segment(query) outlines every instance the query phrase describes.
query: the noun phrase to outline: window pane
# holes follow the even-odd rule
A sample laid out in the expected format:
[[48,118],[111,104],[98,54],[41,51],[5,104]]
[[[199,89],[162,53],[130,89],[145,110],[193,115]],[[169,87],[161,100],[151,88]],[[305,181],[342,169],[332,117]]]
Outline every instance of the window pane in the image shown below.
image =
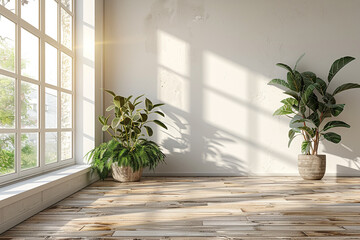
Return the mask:
[[72,49],[72,18],[62,7],[61,12],[61,43],[65,46],[70,49]]
[[64,4],[71,12],[72,10],[72,0],[61,0],[62,4]]
[[0,15],[0,68],[6,70],[13,72],[15,71],[15,24],[11,21],[4,17],[5,16]]
[[39,103],[38,85],[33,84],[22,81],[21,84],[21,97],[20,95],[21,101],[21,124],[22,128],[37,128],[38,126],[38,101]]
[[72,132],[62,132],[61,135],[61,160],[65,160],[73,158],[72,157]]
[[57,28],[58,26],[57,21],[58,17],[57,4],[54,0],[46,0],[45,3],[45,33],[54,39],[57,40]]
[[22,19],[23,19],[32,25],[37,28],[39,28],[39,1],[37,0],[27,0],[23,1],[23,0],[21,2],[21,15]]
[[45,46],[45,81],[46,83],[51,84],[57,86],[57,49],[52,46],[51,45],[46,43]]
[[57,128],[57,91],[49,88],[45,88],[45,127],[48,128]]
[[24,134],[21,134],[21,168],[22,170],[31,168],[39,166],[38,165],[38,133],[28,133]]
[[0,175],[2,175],[15,172],[15,145],[15,134],[0,134]]
[[55,162],[57,162],[57,133],[55,132],[46,132],[45,135],[45,163],[47,164]]
[[15,13],[15,4],[16,0],[0,0],[0,5],[3,6],[8,9],[14,13]]
[[61,93],[61,127],[64,128],[71,128],[72,126],[72,98],[71,94],[63,93]]
[[61,87],[66,89],[71,90],[72,88],[72,58],[69,56],[63,53],[61,53]]
[[39,78],[39,38],[35,36],[27,31],[23,29],[21,29],[21,74],[24,76],[32,78],[38,80]]
[[12,78],[7,77],[2,75],[0,75],[0,129],[3,128],[14,128],[15,126],[15,80]]

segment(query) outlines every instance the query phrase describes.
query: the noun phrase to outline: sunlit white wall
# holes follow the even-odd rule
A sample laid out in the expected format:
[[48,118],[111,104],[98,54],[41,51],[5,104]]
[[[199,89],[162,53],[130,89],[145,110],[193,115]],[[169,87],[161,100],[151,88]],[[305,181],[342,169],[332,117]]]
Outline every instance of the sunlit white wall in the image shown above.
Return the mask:
[[[301,71],[312,70],[325,79],[331,64],[335,59],[347,55],[360,58],[360,32],[356,24],[360,19],[358,12],[360,2],[356,0],[341,1],[331,0],[312,1],[308,0],[293,1],[283,0],[178,0],[121,0],[105,0],[105,25],[104,65],[105,87],[122,95],[145,94],[152,100],[167,103],[163,110],[167,115],[166,121],[170,131],[157,130],[154,138],[162,147],[167,155],[167,164],[158,167],[155,174],[166,175],[297,175],[297,156],[300,151],[300,138],[295,140],[290,148],[287,147],[288,118],[272,117],[273,111],[280,106],[279,101],[284,97],[278,89],[266,85],[273,78],[285,78],[285,72],[274,65],[279,61],[293,65],[301,53],[307,53],[299,67]],[[327,175],[360,175],[360,150],[357,143],[360,127],[357,123],[360,118],[360,110],[357,105],[360,100],[360,91],[353,90],[339,95],[338,101],[347,104],[344,112],[338,119],[348,122],[353,128],[334,130],[344,136],[340,145],[325,143],[320,150],[328,155]],[[344,82],[350,81],[359,83],[360,59],[340,72],[330,89],[334,88]],[[105,106],[112,99],[106,97]]]

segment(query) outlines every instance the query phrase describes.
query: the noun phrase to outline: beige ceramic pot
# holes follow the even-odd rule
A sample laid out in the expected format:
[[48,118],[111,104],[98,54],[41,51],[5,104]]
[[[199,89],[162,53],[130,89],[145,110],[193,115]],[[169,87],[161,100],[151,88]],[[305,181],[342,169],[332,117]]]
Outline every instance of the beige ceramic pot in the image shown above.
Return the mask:
[[118,164],[117,163],[113,163],[112,166],[112,175],[114,180],[121,182],[133,182],[140,181],[140,180],[143,170],[141,167],[137,172],[133,172],[133,169],[130,167],[118,166]]
[[323,177],[325,173],[326,167],[326,155],[304,155],[300,154],[299,156],[298,154],[298,169],[300,174],[303,179],[308,180],[321,180]]

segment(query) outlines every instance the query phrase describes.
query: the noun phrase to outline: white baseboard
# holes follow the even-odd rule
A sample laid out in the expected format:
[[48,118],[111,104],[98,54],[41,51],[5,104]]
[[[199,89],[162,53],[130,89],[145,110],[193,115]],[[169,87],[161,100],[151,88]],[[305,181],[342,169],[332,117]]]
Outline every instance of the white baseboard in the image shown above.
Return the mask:
[[[288,177],[300,176],[299,173],[252,173],[244,175],[245,174],[223,173],[216,173],[210,172],[208,173],[200,172],[154,172],[156,173],[151,172],[145,172],[144,171],[143,176],[148,177],[157,177],[155,176],[162,177]],[[325,174],[325,177],[359,177],[360,175],[355,175],[352,173],[347,174],[345,173],[337,173],[331,172]]]

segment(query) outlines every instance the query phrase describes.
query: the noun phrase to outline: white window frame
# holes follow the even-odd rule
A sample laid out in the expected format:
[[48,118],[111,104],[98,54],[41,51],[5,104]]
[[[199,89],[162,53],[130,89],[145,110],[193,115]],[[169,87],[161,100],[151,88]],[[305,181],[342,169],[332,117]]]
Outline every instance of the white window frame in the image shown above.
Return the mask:
[[[16,108],[15,128],[11,129],[0,129],[0,134],[5,133],[15,133],[15,172],[3,175],[0,175],[0,185],[2,185],[17,180],[74,164],[75,162],[75,114],[76,112],[75,107],[76,97],[75,88],[76,85],[75,78],[75,0],[72,0],[72,12],[62,4],[61,0],[55,0],[58,4],[57,10],[58,14],[58,35],[56,40],[45,34],[45,2],[49,0],[39,0],[39,30],[21,18],[21,0],[16,0],[15,9],[15,13],[0,5],[0,14],[15,24],[15,72],[12,72],[0,69],[0,74],[15,79],[15,110]],[[28,82],[39,86],[38,119],[38,128],[34,129],[19,129],[21,119],[20,110],[20,85],[21,81]],[[21,29],[24,29],[39,38],[39,81],[20,75],[21,64]],[[21,170],[21,161],[20,157],[21,147],[21,140],[20,135],[23,133],[38,133],[38,166],[30,169]],[[45,129],[45,87],[57,90],[57,128],[51,129]],[[58,71],[57,75],[58,81],[57,87],[45,82],[45,43],[49,44],[57,49],[57,63]],[[64,9],[72,18],[72,48],[71,50],[61,44],[61,9]],[[61,53],[63,52],[72,58],[72,90],[69,90],[61,88]],[[72,98],[72,128],[61,128],[61,92],[71,94]],[[57,132],[57,162],[45,164],[45,132]],[[72,132],[72,159],[61,160],[61,132],[68,132]]]

